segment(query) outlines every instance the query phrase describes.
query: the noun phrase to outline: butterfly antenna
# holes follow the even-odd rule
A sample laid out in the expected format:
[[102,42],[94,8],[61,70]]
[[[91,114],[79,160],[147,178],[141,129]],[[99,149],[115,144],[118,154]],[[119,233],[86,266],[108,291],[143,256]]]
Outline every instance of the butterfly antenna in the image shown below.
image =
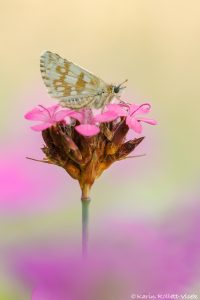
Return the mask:
[[129,80],[127,78],[126,80],[122,82],[122,83],[118,85],[118,87],[121,91],[121,89],[125,89],[127,87],[125,86],[121,86]]
[[127,88],[125,87],[127,86],[124,86],[120,87],[120,90]]
[[120,87],[129,80],[127,79],[124,81],[120,84],[119,83],[119,87]]

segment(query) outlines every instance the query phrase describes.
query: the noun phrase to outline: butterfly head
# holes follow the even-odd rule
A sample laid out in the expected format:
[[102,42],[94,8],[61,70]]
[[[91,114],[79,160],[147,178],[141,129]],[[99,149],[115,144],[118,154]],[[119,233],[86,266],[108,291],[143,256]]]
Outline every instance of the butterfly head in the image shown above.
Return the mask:
[[122,90],[127,87],[122,85],[124,84],[124,83],[128,81],[129,80],[126,80],[120,84],[116,86],[113,86],[113,93],[117,95],[119,95],[121,91]]

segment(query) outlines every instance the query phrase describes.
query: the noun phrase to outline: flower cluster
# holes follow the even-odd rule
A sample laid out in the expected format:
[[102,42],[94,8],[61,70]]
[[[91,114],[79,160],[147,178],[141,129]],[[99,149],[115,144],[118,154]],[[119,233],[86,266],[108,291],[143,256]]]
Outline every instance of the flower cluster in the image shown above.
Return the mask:
[[148,103],[144,103],[140,105],[123,103],[118,103],[108,104],[101,113],[90,108],[86,108],[78,110],[64,109],[58,105],[47,108],[41,105],[24,115],[27,120],[40,121],[40,123],[31,127],[34,131],[41,131],[45,144],[42,150],[46,156],[43,160],[43,162],[57,165],[63,167],[69,174],[73,178],[78,180],[82,190],[82,198],[88,198],[89,191],[96,178],[98,178],[104,170],[108,168],[113,162],[121,160],[128,156],[142,141],[144,137],[136,138],[126,141],[126,135],[130,129],[137,133],[142,133],[142,123],[147,123],[152,125],[156,124],[156,120],[140,117],[141,114],[147,114],[150,110],[152,106]]

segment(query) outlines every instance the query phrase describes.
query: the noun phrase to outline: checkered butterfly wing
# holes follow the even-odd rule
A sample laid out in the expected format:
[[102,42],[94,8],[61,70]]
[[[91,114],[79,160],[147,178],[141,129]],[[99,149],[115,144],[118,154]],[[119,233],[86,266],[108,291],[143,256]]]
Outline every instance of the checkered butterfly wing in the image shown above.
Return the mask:
[[86,70],[65,59],[61,58],[58,54],[53,53],[49,51],[45,51],[41,56],[40,62],[40,66],[42,77],[50,95],[54,98],[58,99],[62,106],[67,107],[74,109],[78,109],[83,107],[92,106],[102,92],[103,90],[104,96],[108,93],[108,85],[102,80]]

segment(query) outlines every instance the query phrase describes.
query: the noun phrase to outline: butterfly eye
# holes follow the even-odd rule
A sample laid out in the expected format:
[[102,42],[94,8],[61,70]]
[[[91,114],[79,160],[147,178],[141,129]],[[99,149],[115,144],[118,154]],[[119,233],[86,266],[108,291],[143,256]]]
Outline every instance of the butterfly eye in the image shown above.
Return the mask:
[[119,93],[120,89],[120,87],[118,86],[114,86],[114,90],[113,88],[114,93],[117,93],[115,94]]

